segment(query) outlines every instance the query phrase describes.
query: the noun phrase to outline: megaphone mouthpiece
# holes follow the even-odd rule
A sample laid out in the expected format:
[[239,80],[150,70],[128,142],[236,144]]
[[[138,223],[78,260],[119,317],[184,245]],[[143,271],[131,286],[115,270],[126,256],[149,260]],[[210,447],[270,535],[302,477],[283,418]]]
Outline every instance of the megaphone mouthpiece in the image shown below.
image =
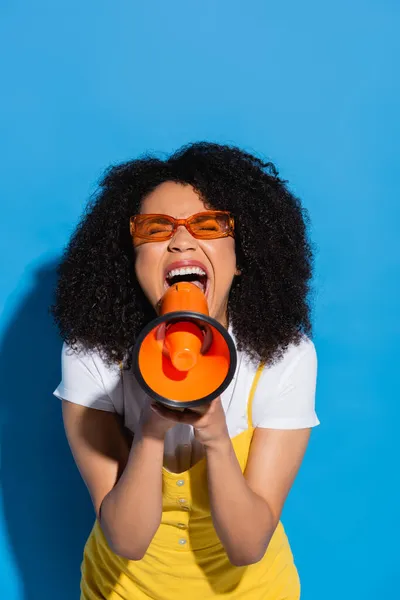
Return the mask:
[[197,312],[208,316],[208,306],[206,298],[202,291],[193,283],[183,281],[172,285],[168,288],[161,300],[160,305],[160,314],[162,315],[175,312],[184,311]]
[[139,383],[149,396],[168,407],[192,408],[209,402],[221,394],[229,384],[236,370],[236,351],[234,343],[227,330],[218,322],[209,316],[206,296],[195,284],[187,282],[180,282],[168,288],[160,302],[160,316],[147,325],[138,337],[133,350],[133,365],[135,375]]

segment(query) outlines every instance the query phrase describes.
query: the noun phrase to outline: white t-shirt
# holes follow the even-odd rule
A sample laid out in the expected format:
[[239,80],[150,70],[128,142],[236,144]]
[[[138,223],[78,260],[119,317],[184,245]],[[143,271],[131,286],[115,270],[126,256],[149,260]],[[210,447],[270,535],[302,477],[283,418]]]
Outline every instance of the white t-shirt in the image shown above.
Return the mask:
[[[312,427],[318,425],[319,421],[315,411],[315,397],[317,366],[317,358],[313,342],[305,336],[299,345],[290,345],[281,359],[271,366],[265,366],[259,381],[254,398],[252,415],[254,427],[277,429],[296,429]],[[62,381],[53,394],[57,397],[73,403],[92,408],[116,413],[122,416],[126,427],[133,433],[137,431],[141,412],[149,402],[149,398],[140,387],[131,370],[121,370],[118,365],[107,366],[98,352],[81,351],[78,355],[64,343],[62,350]],[[220,396],[225,413],[229,434],[232,439],[247,428],[247,403],[256,368],[243,353],[238,352],[238,360],[235,375],[227,389]],[[179,472],[187,469],[191,464],[194,441],[193,427],[189,425],[177,424],[166,434],[164,464],[169,470]]]

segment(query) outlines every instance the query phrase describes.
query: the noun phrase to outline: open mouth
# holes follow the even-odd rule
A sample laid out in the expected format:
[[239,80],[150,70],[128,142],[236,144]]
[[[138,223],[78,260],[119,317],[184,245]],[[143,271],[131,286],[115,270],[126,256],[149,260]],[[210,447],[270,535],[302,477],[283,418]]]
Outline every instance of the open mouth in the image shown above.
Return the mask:
[[208,287],[208,278],[207,274],[203,268],[196,266],[186,266],[188,267],[175,268],[167,272],[165,279],[165,289],[177,283],[182,282],[190,282],[199,287],[204,294],[206,294]]

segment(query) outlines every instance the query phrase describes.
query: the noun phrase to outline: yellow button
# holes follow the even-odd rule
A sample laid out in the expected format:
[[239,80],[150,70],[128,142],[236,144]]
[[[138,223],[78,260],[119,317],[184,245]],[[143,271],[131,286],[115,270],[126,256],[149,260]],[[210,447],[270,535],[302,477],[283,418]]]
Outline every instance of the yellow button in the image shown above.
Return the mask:
[[187,542],[187,540],[183,538],[179,539],[179,544],[181,545],[185,545]]
[[185,481],[181,479],[182,480],[178,480],[176,483],[176,485],[180,487],[184,485],[185,483]]
[[186,499],[180,498],[178,499],[179,503],[184,504],[186,503]]

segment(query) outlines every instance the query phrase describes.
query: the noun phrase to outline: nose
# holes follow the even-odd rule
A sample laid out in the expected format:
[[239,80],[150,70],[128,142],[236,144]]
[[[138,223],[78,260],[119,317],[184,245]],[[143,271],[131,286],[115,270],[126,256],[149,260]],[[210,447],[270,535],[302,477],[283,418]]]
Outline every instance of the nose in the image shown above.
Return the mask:
[[179,226],[176,231],[174,236],[171,239],[168,247],[169,251],[174,252],[185,252],[191,250],[195,250],[197,247],[197,243],[196,239],[192,236],[184,226]]

